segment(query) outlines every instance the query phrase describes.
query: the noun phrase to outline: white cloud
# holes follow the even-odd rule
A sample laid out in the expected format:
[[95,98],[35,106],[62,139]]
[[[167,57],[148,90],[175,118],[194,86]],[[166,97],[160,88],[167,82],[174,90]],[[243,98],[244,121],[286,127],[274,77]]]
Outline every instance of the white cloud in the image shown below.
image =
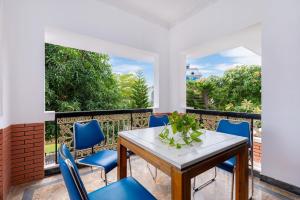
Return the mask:
[[205,66],[194,64],[190,64],[189,67],[191,69],[203,69],[204,67]]
[[206,69],[210,66],[203,65],[191,64],[189,69],[194,71],[198,71],[202,74],[208,73],[212,73],[215,71],[211,69]]
[[202,69],[198,70],[203,74],[209,73],[213,73],[214,71],[215,70]]
[[222,52],[222,53],[219,54],[224,57],[228,57],[232,59],[232,62],[247,65],[261,65],[261,56],[258,55],[247,49],[243,47],[239,47],[237,48],[236,48]]
[[216,65],[215,69],[216,69],[220,71],[224,71],[234,68],[239,65],[242,65],[238,63],[234,63],[236,64],[220,64]]
[[134,73],[134,74],[138,72],[138,71],[142,71],[144,69],[141,67],[136,65],[132,65],[124,64],[125,65],[120,65],[114,66],[112,67],[113,73],[124,74],[130,73]]

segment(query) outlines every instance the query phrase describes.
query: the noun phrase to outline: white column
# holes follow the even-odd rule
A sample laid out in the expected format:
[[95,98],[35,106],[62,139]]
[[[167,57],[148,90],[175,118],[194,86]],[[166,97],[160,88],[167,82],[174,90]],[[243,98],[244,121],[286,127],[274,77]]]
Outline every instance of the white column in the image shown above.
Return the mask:
[[262,42],[262,79],[262,100],[263,104],[262,111],[262,122],[263,128],[262,142],[263,146],[262,161],[262,174],[293,185],[300,186],[300,114],[300,21],[300,0],[265,0]]

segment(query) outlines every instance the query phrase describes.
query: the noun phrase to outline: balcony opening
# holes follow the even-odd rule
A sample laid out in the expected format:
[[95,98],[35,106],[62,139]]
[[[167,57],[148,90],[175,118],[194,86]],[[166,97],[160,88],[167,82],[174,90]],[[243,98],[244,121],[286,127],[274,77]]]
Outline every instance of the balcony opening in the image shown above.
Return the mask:
[[[211,115],[208,113],[202,115],[202,120],[206,129],[215,129],[218,121],[222,118],[227,118],[237,120],[244,120],[249,121],[253,129],[254,143],[254,160],[256,170],[260,171],[261,151],[261,123],[260,119],[261,109],[261,56],[242,46],[209,55],[200,57],[188,57],[186,61],[186,103],[187,107],[193,109],[218,111]],[[239,117],[237,113],[243,113]]]
[[[45,140],[45,168],[50,168],[57,165],[57,158],[56,153],[60,143],[64,142],[68,144],[72,147],[72,126],[75,121],[83,121],[93,119],[97,119],[101,124],[104,134],[110,139],[110,145],[115,144],[116,140],[115,136],[119,130],[125,130],[141,126],[145,116],[152,112],[152,107],[157,104],[155,101],[155,89],[157,86],[154,77],[155,63],[156,61],[155,56],[139,51],[135,49],[125,48],[126,54],[119,51],[125,46],[119,47],[117,52],[112,44],[108,49],[100,50],[104,43],[100,42],[101,46],[97,49],[97,40],[90,40],[94,42],[84,41],[87,43],[78,45],[77,40],[69,43],[70,39],[63,38],[63,34],[49,32],[45,44],[45,111],[55,111],[55,121],[46,122]],[[74,37],[77,39],[83,41],[81,37]],[[59,118],[57,112],[61,114]],[[105,46],[109,46],[106,42]],[[141,121],[133,121],[138,119]]]

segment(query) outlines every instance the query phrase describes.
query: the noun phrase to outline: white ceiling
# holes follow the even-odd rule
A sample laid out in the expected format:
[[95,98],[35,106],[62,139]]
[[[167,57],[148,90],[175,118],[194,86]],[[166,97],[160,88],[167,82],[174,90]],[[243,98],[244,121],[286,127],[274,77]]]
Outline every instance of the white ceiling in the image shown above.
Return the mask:
[[189,17],[210,5],[210,4],[214,3],[219,0],[97,0],[106,3],[119,8],[128,12],[132,14],[137,15],[145,19],[162,25],[168,28],[172,27],[177,23]]

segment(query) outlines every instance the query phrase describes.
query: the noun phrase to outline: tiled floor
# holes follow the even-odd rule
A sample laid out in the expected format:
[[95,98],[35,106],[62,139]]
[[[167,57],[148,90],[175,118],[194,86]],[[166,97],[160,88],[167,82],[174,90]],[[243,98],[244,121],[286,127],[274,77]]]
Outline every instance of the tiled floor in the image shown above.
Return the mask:
[[[68,195],[63,182],[61,175],[58,175],[49,177],[37,182],[22,185],[12,188],[8,199],[16,200],[23,199],[23,200],[34,199],[54,199],[52,200],[68,199]],[[154,182],[149,173],[144,160],[134,156],[132,160],[133,172],[133,176],[147,188],[158,199],[170,199],[170,178],[161,172],[158,172],[158,178],[156,183]],[[217,200],[230,199],[231,178],[231,174],[218,169],[218,175],[216,181],[197,193],[193,194],[193,198],[201,200],[205,199],[210,200]],[[300,200],[300,197],[255,179],[254,190],[254,199],[269,200],[291,200],[289,199]],[[104,184],[100,178],[100,171],[96,170],[92,172],[90,168],[85,168],[80,170],[81,176],[88,192],[92,191],[103,186]],[[212,171],[208,171],[197,178],[197,184],[199,184],[212,176]],[[111,182],[116,180],[116,170],[114,170],[108,174],[108,178]]]

